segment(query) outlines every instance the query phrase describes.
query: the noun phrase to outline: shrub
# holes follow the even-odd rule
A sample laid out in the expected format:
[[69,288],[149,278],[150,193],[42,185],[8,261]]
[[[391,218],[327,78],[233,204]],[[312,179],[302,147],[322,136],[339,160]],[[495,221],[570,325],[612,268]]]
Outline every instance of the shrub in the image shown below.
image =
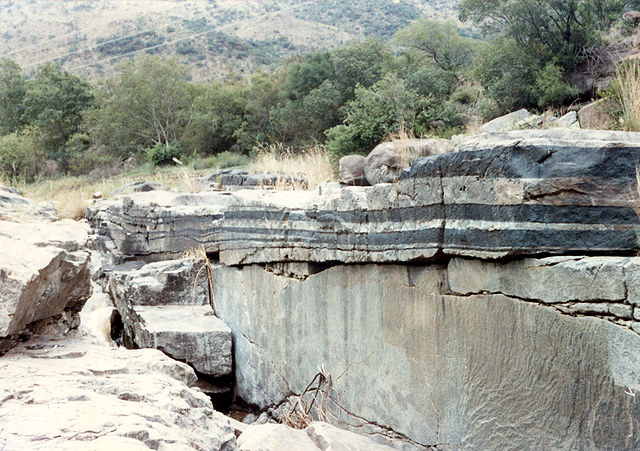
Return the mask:
[[174,159],[180,159],[181,155],[180,148],[180,144],[177,142],[166,144],[158,142],[151,148],[146,151],[148,160],[154,165],[158,166],[170,164],[174,162]]
[[38,154],[36,144],[31,135],[14,133],[0,137],[0,176],[11,182],[19,181],[28,182],[32,181],[38,173],[38,162],[43,158]]
[[222,169],[248,165],[250,160],[248,156],[238,153],[225,151],[215,155],[199,160],[194,163],[194,170],[213,168]]
[[538,75],[535,82],[537,101],[538,105],[542,107],[552,106],[557,107],[563,105],[563,103],[571,98],[573,94],[571,88],[564,80],[562,70],[555,64],[550,62],[546,64],[544,68]]

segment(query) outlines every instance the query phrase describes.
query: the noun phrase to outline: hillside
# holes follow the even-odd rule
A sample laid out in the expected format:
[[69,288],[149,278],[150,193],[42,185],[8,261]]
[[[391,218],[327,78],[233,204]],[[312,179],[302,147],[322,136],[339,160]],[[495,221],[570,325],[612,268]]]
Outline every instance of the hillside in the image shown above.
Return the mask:
[[4,30],[0,36],[0,57],[12,58],[27,72],[33,72],[42,62],[55,61],[68,71],[95,79],[110,74],[117,63],[124,57],[143,52],[176,56],[194,66],[193,77],[200,79],[209,79],[229,73],[246,74],[259,67],[273,67],[283,59],[318,49],[332,48],[369,35],[387,39],[397,30],[420,17],[455,18],[457,0],[359,0],[346,2],[337,0],[276,0],[267,2],[227,0],[198,1],[194,0],[123,0],[116,2],[101,0],[41,0],[15,1],[0,2],[0,22],[4,24]]

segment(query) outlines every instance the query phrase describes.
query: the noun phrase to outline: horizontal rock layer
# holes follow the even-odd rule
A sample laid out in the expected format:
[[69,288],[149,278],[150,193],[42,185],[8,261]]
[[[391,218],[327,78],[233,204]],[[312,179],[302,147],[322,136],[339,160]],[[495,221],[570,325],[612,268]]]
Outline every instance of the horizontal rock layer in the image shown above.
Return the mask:
[[561,254],[632,254],[637,246],[635,230],[640,226],[634,207],[638,204],[634,166],[640,158],[640,134],[581,130],[526,131],[473,136],[458,146],[459,152],[419,159],[403,173],[398,184],[384,184],[373,187],[349,187],[323,186],[315,192],[239,191],[232,194],[208,193],[179,196],[159,193],[136,195],[97,204],[88,216],[104,248],[121,257],[166,258],[195,245],[204,245],[208,253],[220,252],[220,260],[228,265],[293,261],[358,263],[427,261],[444,255],[489,258]]
[[636,311],[639,258],[552,257],[497,264],[455,258],[446,266],[359,265],[335,266],[302,279],[280,276],[255,265],[238,269],[219,265],[214,271],[217,312],[233,331],[237,390],[239,397],[262,407],[292,399],[303,391],[321,367],[332,379],[332,393],[327,409],[338,421],[402,449],[425,449],[432,446],[456,449],[639,449],[640,397],[640,338]]

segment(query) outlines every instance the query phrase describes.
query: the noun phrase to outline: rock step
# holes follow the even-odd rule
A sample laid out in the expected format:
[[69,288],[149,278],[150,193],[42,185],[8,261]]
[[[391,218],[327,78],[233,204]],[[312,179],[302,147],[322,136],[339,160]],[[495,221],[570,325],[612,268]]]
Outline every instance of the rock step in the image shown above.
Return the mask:
[[130,317],[132,321],[129,326],[133,333],[132,339],[136,345],[142,348],[153,348],[158,349],[174,359],[188,363],[197,371],[208,376],[219,377],[231,375],[232,369],[232,337],[230,328],[221,320],[215,316],[209,306],[163,305],[165,306],[132,306]]

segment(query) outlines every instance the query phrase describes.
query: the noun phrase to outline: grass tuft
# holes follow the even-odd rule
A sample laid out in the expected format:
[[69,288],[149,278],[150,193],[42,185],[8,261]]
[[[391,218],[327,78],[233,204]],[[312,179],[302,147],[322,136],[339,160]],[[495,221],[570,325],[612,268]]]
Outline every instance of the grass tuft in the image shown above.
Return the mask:
[[629,131],[640,131],[640,60],[636,58],[625,61],[616,68],[616,77],[614,80],[614,98],[620,107],[621,113],[621,124],[623,129]]

